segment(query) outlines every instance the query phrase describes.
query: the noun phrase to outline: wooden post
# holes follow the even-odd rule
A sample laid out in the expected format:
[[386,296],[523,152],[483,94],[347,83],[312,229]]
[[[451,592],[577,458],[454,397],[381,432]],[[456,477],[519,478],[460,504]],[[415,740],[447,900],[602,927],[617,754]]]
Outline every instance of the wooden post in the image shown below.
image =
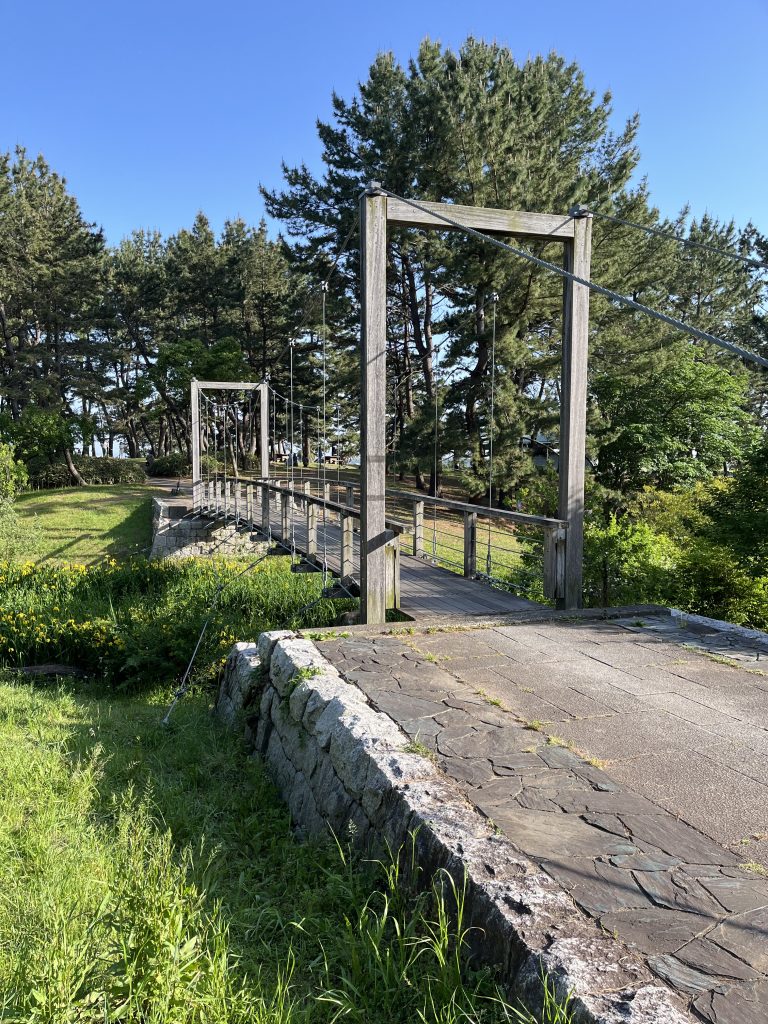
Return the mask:
[[[265,380],[258,386],[259,404],[259,423],[260,475],[263,480],[267,480],[270,474],[269,461],[269,392],[268,385]],[[270,526],[270,491],[263,487],[261,497],[261,510],[262,530],[267,536]]]
[[354,522],[353,517],[340,513],[341,529],[341,561],[340,572],[342,583],[351,579],[354,571],[353,562],[353,540],[354,532],[353,528]]
[[567,549],[566,542],[567,530],[560,528],[546,530],[544,536],[544,594],[551,599],[557,600],[563,598],[565,591],[565,558]]
[[201,507],[201,467],[199,385],[197,379],[193,378],[191,384],[191,415],[192,469],[192,494],[193,510],[198,511]]
[[[581,608],[583,601],[583,543],[586,413],[589,314],[589,288],[566,280],[564,291],[563,340],[562,353],[558,517],[568,522],[565,562],[565,584],[563,596],[558,599],[558,606],[569,609]],[[590,278],[592,215],[574,218],[574,237],[565,243],[565,269],[582,278]]]
[[307,555],[310,561],[316,561],[318,548],[317,543],[317,505],[312,502],[307,502]]
[[387,199],[377,183],[371,183],[360,201],[361,243],[361,288],[362,310],[361,337],[361,507],[360,544],[361,572],[361,622],[365,624],[380,624],[386,621],[387,587],[387,564],[385,514],[386,456],[386,281],[387,259]]
[[464,511],[464,576],[471,579],[476,576],[476,556],[477,548],[476,544],[477,536],[477,512]]
[[398,534],[393,534],[389,531],[389,539],[385,547],[386,572],[387,570],[385,603],[387,609],[392,608],[398,609],[400,605],[400,539]]
[[287,491],[283,491],[280,495],[281,503],[281,538],[284,544],[288,541],[290,533],[290,506],[291,496]]
[[253,483],[249,482],[246,485],[246,519],[251,530],[255,529],[254,516],[254,490]]
[[424,502],[417,500],[413,502],[413,554],[417,557],[423,557],[424,553],[423,534],[424,508]]
[[345,488],[346,492],[345,502],[348,507],[354,507],[354,484],[347,483]]
[[265,537],[270,535],[271,516],[271,506],[270,502],[271,498],[269,488],[266,483],[261,486],[262,531]]

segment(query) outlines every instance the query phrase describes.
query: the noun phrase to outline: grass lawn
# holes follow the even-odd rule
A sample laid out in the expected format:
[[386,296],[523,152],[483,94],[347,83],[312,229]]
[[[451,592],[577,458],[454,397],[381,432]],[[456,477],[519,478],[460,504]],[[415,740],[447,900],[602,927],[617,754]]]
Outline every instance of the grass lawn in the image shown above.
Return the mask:
[[151,542],[151,498],[154,491],[149,487],[100,485],[52,491],[29,492],[18,496],[16,503],[17,512],[26,520],[36,520],[40,527],[40,545],[29,556],[38,561],[50,560],[90,564],[106,558],[125,558],[133,554],[146,554]]
[[[1,565],[0,656],[7,666],[61,660],[89,670],[90,682],[38,684],[0,667],[0,1020],[21,1024],[360,1024],[534,1024],[530,1013],[505,1004],[491,975],[470,971],[463,954],[462,923],[448,920],[438,879],[417,895],[403,883],[397,862],[366,864],[351,854],[344,835],[337,841],[297,843],[287,814],[259,763],[209,715],[211,688],[198,687],[177,707],[169,729],[160,725],[175,680],[186,663],[221,582],[227,580],[200,653],[201,682],[210,681],[230,643],[300,617],[304,624],[327,624],[338,609],[320,600],[317,576],[291,574],[287,558],[271,558],[243,577],[238,563],[189,560],[160,563],[120,557],[150,540],[149,489],[106,486],[22,496],[19,511],[39,517],[42,537],[36,567],[27,562]],[[569,1024],[570,1013],[548,997],[543,1024]]]
[[[0,680],[0,1000],[0,1019],[14,1022],[164,1024],[322,1024],[340,1019],[361,1024],[460,1024],[532,1021],[530,1015],[503,1005],[489,975],[468,973],[435,892],[419,898],[409,897],[395,869],[355,863],[341,845],[296,842],[286,813],[257,762],[246,757],[239,741],[209,718],[207,701],[195,695],[178,707],[170,728],[161,727],[164,692],[134,697],[106,696],[91,688],[35,687],[6,673]],[[568,1017],[553,1005],[545,1019],[566,1024]]]

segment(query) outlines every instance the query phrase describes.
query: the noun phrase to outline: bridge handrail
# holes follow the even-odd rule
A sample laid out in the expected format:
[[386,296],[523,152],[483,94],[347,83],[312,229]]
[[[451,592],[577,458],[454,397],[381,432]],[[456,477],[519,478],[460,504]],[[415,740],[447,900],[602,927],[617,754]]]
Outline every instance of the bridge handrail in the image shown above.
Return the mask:
[[511,510],[492,508],[483,505],[438,498],[416,492],[393,490],[387,490],[387,496],[414,502],[418,501],[427,504],[445,508],[451,511],[475,513],[480,516],[548,529],[566,529],[569,524],[565,520],[519,512]]
[[[282,483],[274,483],[259,478],[244,481],[240,483],[251,483],[255,486],[265,488],[275,493],[286,494],[296,499],[297,503],[311,504],[323,507],[339,515],[359,520],[361,516],[360,509],[314,495],[296,487],[292,488]],[[407,531],[408,527],[400,521],[386,517],[385,522],[386,527],[398,535]]]
[[[418,501],[429,505],[445,508],[449,511],[474,513],[488,518],[548,529],[567,529],[569,522],[561,519],[505,509],[493,508],[479,504],[463,502],[426,495],[421,492],[387,489],[386,496],[412,502]],[[360,488],[359,481],[341,479],[337,480],[319,477],[301,477],[299,483],[321,484]],[[333,503],[329,501],[326,506],[332,507]],[[321,497],[318,502],[324,503]]]
[[[417,492],[395,490],[386,492],[388,496],[411,504],[413,519],[411,526],[389,517],[385,517],[385,527],[391,538],[392,554],[395,560],[392,576],[396,592],[399,584],[399,539],[405,532],[413,535],[412,554],[423,559],[429,557],[425,534],[425,505],[461,514],[463,519],[463,559],[460,547],[455,558],[436,552],[435,527],[433,522],[432,556],[462,570],[466,578],[484,577],[493,583],[491,559],[491,527],[489,522],[485,575],[478,566],[478,521],[480,517],[538,528],[543,531],[543,589],[546,596],[559,600],[563,597],[565,584],[565,558],[568,532],[565,520],[433,497]],[[306,510],[308,535],[310,531],[310,508],[322,508],[338,516],[342,532],[342,577],[352,572],[353,530],[350,520],[361,520],[361,510],[353,505],[330,500],[330,487],[335,481],[281,478],[241,477],[235,483],[235,510],[241,486],[246,485],[248,515],[253,518],[253,488],[260,488],[262,496],[262,528],[269,529],[269,493],[282,496],[283,530],[287,529],[288,499]],[[323,495],[313,495],[310,488],[313,482],[323,483]],[[358,484],[345,480],[347,501],[352,498],[351,490]],[[314,536],[312,547],[316,546],[316,515],[311,530]]]

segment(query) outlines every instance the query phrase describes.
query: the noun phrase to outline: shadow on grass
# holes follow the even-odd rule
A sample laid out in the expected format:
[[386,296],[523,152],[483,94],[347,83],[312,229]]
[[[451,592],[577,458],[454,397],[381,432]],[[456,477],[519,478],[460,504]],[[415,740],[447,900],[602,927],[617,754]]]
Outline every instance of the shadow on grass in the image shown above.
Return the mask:
[[[125,558],[133,555],[148,554],[152,541],[152,507],[151,496],[145,488],[123,488],[117,494],[112,487],[109,494],[94,487],[74,492],[71,498],[45,499],[35,502],[34,497],[24,496],[18,507],[24,518],[36,520],[42,529],[42,552],[36,560],[38,565],[48,559],[94,562],[104,558]],[[56,545],[54,538],[62,542]]]

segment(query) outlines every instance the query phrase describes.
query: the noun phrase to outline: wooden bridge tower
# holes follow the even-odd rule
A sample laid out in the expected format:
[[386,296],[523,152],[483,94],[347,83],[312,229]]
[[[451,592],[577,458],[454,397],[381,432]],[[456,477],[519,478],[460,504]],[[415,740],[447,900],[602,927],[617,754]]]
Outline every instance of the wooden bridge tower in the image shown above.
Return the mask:
[[[361,622],[374,624],[386,621],[386,557],[385,494],[386,460],[386,285],[388,225],[447,231],[465,226],[496,237],[514,236],[541,241],[563,241],[565,270],[583,279],[589,279],[591,255],[591,214],[576,216],[518,212],[420,201],[417,208],[388,194],[376,183],[372,183],[361,198],[361,287],[362,301],[361,359]],[[589,288],[565,278],[562,350],[558,518],[568,521],[565,564],[565,596],[560,603],[566,608],[579,608],[582,603],[582,581]],[[448,224],[441,215],[459,223]]]

